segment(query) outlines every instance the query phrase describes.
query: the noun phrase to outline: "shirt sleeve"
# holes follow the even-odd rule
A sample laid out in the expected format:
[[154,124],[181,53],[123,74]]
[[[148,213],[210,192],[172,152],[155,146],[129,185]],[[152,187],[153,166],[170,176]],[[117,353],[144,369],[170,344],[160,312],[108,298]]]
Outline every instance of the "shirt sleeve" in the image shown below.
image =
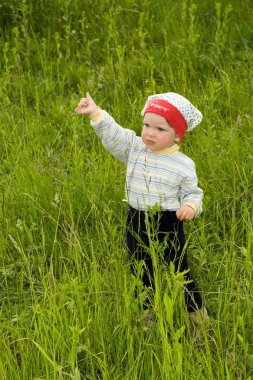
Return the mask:
[[131,130],[123,128],[118,124],[115,121],[106,111],[100,111],[104,114],[101,120],[101,116],[98,121],[91,120],[90,124],[98,136],[101,140],[103,145],[108,152],[112,154],[115,158],[124,163],[127,163],[129,153],[130,149],[134,142],[136,138],[136,133]]
[[192,168],[184,178],[181,184],[181,187],[179,193],[180,201],[181,205],[188,205],[193,208],[195,212],[195,216],[197,216],[201,214],[202,213],[202,209],[203,191],[199,186],[198,188],[198,180],[195,168],[195,166],[192,162]]

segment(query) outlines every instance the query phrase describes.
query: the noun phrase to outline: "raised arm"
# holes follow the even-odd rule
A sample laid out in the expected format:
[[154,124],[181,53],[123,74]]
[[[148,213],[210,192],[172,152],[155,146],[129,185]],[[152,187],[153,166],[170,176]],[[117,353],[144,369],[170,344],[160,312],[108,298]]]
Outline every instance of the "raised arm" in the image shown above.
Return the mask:
[[86,93],[86,97],[82,98],[79,103],[75,110],[78,114],[82,115],[86,115],[90,117],[90,122],[91,126],[95,131],[98,136],[101,140],[106,150],[109,152],[116,158],[122,162],[126,163],[128,158],[129,151],[136,137],[136,133],[131,130],[123,128],[118,124],[115,121],[106,111],[100,109],[89,94],[90,93]]

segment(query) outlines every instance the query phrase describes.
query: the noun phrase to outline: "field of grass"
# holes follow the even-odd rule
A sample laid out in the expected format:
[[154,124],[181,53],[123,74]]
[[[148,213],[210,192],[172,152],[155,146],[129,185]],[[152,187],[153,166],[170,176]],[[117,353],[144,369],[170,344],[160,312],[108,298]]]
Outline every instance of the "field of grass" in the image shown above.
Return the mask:
[[[253,8],[251,0],[232,1],[150,0],[60,0],[2,0],[0,6],[0,155],[0,380],[66,380],[180,380],[253,379],[253,263],[252,259],[253,221],[252,215],[253,183],[252,119],[253,91]],[[181,150],[195,160],[200,186],[204,191],[204,211],[201,217],[186,225],[191,268],[200,286],[211,317],[210,328],[201,332],[199,345],[194,342],[195,331],[182,302],[181,276],[160,268],[156,274],[158,286],[154,298],[155,324],[150,331],[138,320],[142,313],[143,294],[139,282],[130,275],[125,244],[125,221],[127,206],[123,201],[125,167],[106,152],[90,127],[88,119],[75,115],[74,108],[87,89],[101,107],[109,111],[120,124],[140,132],[142,122],[140,113],[147,96],[156,93],[174,91],[186,96],[204,113],[203,122],[181,142]],[[135,298],[136,285],[140,291]]]

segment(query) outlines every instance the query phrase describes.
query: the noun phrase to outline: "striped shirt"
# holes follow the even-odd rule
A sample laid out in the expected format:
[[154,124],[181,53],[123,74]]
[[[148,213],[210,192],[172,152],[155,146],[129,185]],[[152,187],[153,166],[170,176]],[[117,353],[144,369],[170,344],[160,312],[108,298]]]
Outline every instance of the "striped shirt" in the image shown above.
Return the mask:
[[111,153],[114,157],[127,165],[125,189],[125,195],[130,206],[140,210],[145,210],[150,207],[157,205],[163,210],[177,211],[182,205],[187,204],[194,208],[197,216],[202,212],[202,202],[203,192],[198,186],[198,181],[194,163],[189,157],[178,151],[180,149],[175,143],[170,151],[163,152],[151,152],[143,142],[141,137],[138,137],[134,131],[123,128],[115,122],[115,121],[106,111],[102,111],[104,116],[102,119],[96,122],[91,121],[91,125],[101,140],[106,150]]

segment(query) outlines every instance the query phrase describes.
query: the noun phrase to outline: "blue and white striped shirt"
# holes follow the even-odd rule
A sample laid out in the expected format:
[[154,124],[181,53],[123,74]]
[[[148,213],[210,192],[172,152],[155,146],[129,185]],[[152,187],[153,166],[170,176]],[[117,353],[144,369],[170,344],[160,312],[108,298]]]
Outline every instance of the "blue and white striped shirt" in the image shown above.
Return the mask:
[[187,204],[194,208],[197,216],[202,212],[202,204],[203,192],[198,186],[198,181],[194,163],[189,157],[178,151],[179,147],[175,144],[171,153],[165,152],[154,153],[148,150],[141,137],[136,136],[136,132],[121,127],[115,121],[106,111],[102,111],[104,116],[102,119],[96,122],[91,121],[91,125],[101,140],[106,150],[119,160],[127,165],[125,192],[126,198],[131,207],[141,210],[145,210],[158,204],[162,210],[177,211],[182,205]]

